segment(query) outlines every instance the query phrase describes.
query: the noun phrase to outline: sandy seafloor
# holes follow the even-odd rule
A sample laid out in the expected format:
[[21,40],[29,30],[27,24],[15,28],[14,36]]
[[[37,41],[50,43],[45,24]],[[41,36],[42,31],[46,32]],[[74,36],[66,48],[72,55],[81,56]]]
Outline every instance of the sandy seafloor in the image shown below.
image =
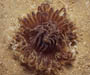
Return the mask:
[[[7,45],[11,39],[11,37],[14,33],[14,30],[15,32],[19,24],[18,21],[18,17],[21,17],[32,11],[35,11],[38,5],[42,4],[41,3],[46,1],[47,2],[51,4],[55,9],[57,8],[59,9],[61,5],[61,4],[60,0],[0,0],[0,75],[35,75],[29,72],[29,71],[24,69],[18,62],[13,59],[13,55],[12,51],[7,49]],[[77,45],[77,50],[78,52],[77,57],[73,65],[74,66],[70,68],[66,68],[62,71],[60,71],[60,75],[90,75],[90,0],[61,0],[65,5],[67,9],[67,12],[70,18],[76,25],[78,29],[77,30],[77,31],[79,35],[79,43]]]

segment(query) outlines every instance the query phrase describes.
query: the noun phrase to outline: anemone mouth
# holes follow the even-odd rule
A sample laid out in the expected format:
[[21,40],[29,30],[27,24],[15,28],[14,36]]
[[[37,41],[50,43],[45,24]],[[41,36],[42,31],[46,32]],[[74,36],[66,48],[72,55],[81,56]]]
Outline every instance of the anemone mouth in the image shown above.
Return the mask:
[[[51,72],[52,68],[56,70],[57,69],[61,68],[61,66],[62,64],[71,63],[72,60],[76,58],[73,58],[73,52],[69,49],[72,47],[76,44],[75,40],[77,40],[77,37],[76,32],[73,32],[76,28],[74,24],[68,20],[66,12],[66,8],[62,8],[59,10],[54,11],[53,8],[51,8],[49,4],[40,4],[42,5],[38,6],[38,9],[36,13],[32,12],[32,14],[27,14],[27,17],[25,17],[21,19],[19,17],[19,22],[21,26],[20,25],[19,32],[17,32],[14,38],[15,41],[18,45],[15,50],[15,51],[20,53],[19,58],[22,54],[24,60],[21,60],[21,62],[26,64],[30,67],[32,68],[32,65],[36,71],[38,70],[43,71],[40,69],[49,70],[47,71]],[[63,15],[59,15],[62,13],[63,11]]]

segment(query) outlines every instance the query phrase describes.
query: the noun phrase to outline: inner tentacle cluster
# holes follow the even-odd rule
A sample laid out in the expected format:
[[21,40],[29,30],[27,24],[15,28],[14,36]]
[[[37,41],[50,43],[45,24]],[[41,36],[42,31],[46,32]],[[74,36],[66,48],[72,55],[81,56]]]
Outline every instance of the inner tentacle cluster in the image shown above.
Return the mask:
[[[32,43],[32,47],[37,51],[46,53],[44,52],[49,53],[53,52],[53,50],[58,46],[56,45],[60,43],[57,42],[59,41],[61,37],[59,31],[56,27],[56,25],[51,23],[52,22],[46,22],[45,24],[41,25],[39,25],[33,29],[32,30],[31,32],[36,32],[35,36],[32,38],[31,36],[32,42],[31,40]],[[31,35],[32,36],[34,33]]]
[[[27,17],[25,17],[21,19],[19,17],[19,21],[21,25],[19,29],[20,29],[20,31],[16,33],[16,35],[14,39],[15,39],[18,44],[19,44],[20,40],[21,39],[23,38],[24,43],[22,43],[22,44],[17,47],[16,51],[18,50],[23,56],[25,60],[23,60],[24,62],[25,63],[31,67],[30,65],[34,65],[32,66],[35,67],[36,70],[40,70],[40,67],[47,67],[43,69],[45,69],[45,70],[52,69],[52,66],[56,71],[56,67],[58,70],[58,68],[61,63],[64,63],[69,62],[70,64],[73,54],[69,49],[68,51],[68,49],[76,44],[75,40],[77,39],[76,33],[74,32],[73,32],[76,28],[74,24],[67,19],[66,9],[65,8],[61,8],[59,11],[58,8],[55,12],[53,8],[51,8],[49,4],[40,4],[42,5],[38,6],[38,9],[36,13],[32,12],[32,14],[27,14]],[[60,14],[63,12],[63,13],[61,16]],[[21,46],[22,45],[23,48],[20,48]],[[46,65],[44,64],[49,63]],[[59,64],[59,65],[57,64],[58,62]],[[18,38],[17,36],[18,34]],[[38,69],[37,67],[38,65]],[[50,71],[52,70],[48,70]]]

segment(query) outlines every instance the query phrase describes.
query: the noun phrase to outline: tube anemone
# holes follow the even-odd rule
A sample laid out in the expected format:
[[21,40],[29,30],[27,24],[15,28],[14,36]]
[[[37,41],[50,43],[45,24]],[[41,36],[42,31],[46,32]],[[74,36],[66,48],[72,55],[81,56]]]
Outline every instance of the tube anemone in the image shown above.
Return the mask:
[[[34,69],[38,74],[38,72],[42,72],[46,74],[46,75],[50,74],[50,75],[54,74],[54,75],[56,74],[58,70],[60,70],[63,65],[70,64],[74,59],[75,61],[75,56],[72,55],[76,53],[74,52],[76,51],[72,52],[71,47],[72,47],[77,44],[76,43],[75,41],[77,38],[77,36],[75,32],[73,32],[76,28],[74,24],[68,20],[66,10],[66,8],[61,8],[59,11],[58,9],[54,11],[54,9],[49,6],[51,5],[47,4],[40,4],[42,5],[38,6],[38,9],[36,13],[32,12],[32,14],[27,14],[27,17],[25,17],[21,19],[19,17],[19,22],[21,26],[20,25],[19,32],[17,32],[14,38],[15,43],[12,45],[19,44],[16,47],[15,51],[19,53],[18,57],[20,58],[21,62],[22,63],[26,65],[30,68],[34,68]],[[60,14],[63,12],[63,13],[61,16]],[[21,60],[21,56],[23,57]]]

